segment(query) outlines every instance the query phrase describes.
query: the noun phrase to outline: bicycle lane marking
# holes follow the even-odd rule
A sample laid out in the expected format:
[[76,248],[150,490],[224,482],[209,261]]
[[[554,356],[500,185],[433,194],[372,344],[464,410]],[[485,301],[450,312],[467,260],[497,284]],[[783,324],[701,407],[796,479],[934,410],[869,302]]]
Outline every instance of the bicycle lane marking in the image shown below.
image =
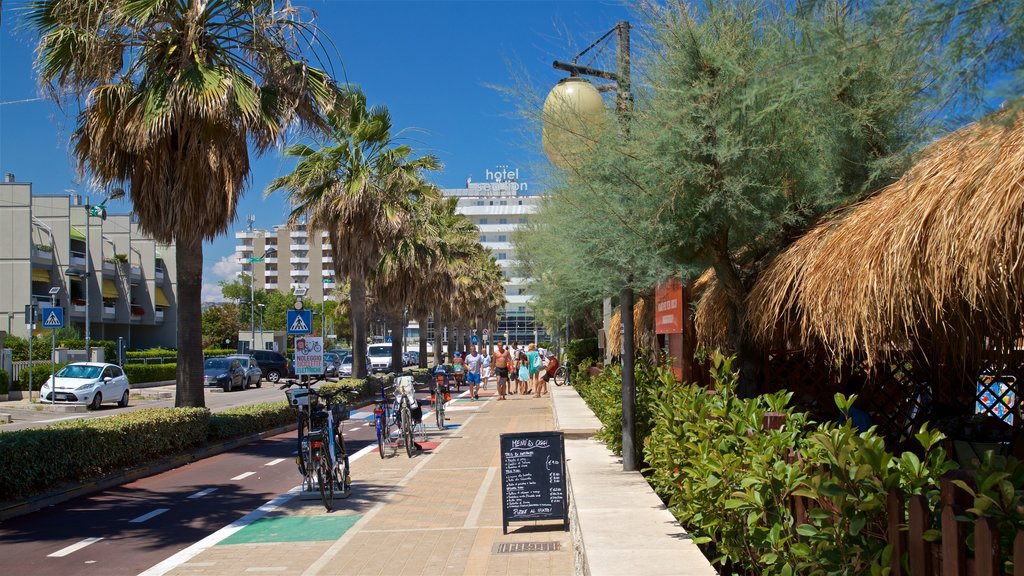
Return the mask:
[[[360,519],[325,551],[318,559],[303,572],[301,576],[312,576],[320,574],[328,565],[364,526],[370,522],[391,500],[404,486],[408,484],[431,459],[426,458],[416,464],[406,475],[395,484],[396,489],[389,493],[370,510],[363,515]],[[431,454],[437,454],[446,448],[451,443],[443,443],[436,449]],[[477,415],[473,414],[461,425],[465,426],[469,424]]]
[[[143,572],[138,576],[162,576],[186,563],[203,552],[285,504],[300,493],[302,488],[301,484],[273,499],[228,525],[166,559]],[[348,458],[351,462],[376,449],[376,445],[369,445],[356,452]],[[94,542],[87,542],[83,547]]]

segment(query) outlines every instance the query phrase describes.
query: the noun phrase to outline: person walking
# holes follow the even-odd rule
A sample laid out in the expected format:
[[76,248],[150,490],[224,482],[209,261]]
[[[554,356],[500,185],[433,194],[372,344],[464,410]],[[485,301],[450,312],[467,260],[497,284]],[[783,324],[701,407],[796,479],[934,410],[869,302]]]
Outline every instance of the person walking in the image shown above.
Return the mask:
[[481,371],[484,357],[477,353],[477,348],[474,344],[470,349],[465,359],[466,371],[466,380],[469,387],[471,398],[476,401],[479,397],[479,389],[481,381]]
[[528,383],[530,378],[529,365],[529,360],[526,354],[520,351],[518,358],[518,369],[517,373],[518,377],[518,388],[519,394],[524,395],[529,394]]
[[541,381],[543,395],[548,393],[548,384],[555,376],[560,364],[557,358],[552,352],[547,352],[547,362]]
[[491,362],[491,356],[488,354],[484,354],[484,349],[481,347],[481,355],[483,356],[483,360],[481,378],[481,389],[486,390],[492,373]]
[[541,397],[541,388],[539,375],[542,367],[542,363],[540,355],[534,343],[530,343],[527,348],[526,355],[528,359],[529,377],[530,385],[534,393],[534,397]]
[[494,353],[492,362],[496,374],[497,382],[498,399],[503,401],[506,397],[506,387],[510,387],[509,376],[509,369],[511,362],[511,357],[503,342],[498,342],[496,349]]

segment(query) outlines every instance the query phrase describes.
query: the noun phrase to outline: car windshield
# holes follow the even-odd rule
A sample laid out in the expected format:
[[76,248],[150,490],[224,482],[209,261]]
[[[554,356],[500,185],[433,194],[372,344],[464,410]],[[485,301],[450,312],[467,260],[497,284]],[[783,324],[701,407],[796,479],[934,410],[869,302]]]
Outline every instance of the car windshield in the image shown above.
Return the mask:
[[79,365],[68,365],[63,368],[57,373],[57,377],[81,379],[94,379],[98,377],[102,371],[102,367],[97,366]]
[[225,358],[214,358],[206,360],[204,365],[204,369],[228,369],[230,361]]
[[352,363],[352,356],[348,355],[349,356],[345,356],[341,363],[341,364],[346,365],[351,365]]
[[335,354],[331,353],[324,353],[324,361],[337,362],[339,357]]
[[391,353],[391,346],[379,345],[369,346],[368,353],[369,356],[389,356]]

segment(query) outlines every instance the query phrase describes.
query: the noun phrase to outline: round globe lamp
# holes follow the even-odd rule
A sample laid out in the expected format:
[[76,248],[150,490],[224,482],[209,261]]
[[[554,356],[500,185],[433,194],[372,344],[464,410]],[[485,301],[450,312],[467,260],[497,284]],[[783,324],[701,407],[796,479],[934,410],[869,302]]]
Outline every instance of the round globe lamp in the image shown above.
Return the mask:
[[593,149],[607,121],[607,113],[604,102],[599,91],[586,79],[574,76],[562,79],[550,92],[545,100],[542,111],[542,142],[545,153],[551,162],[560,168],[567,169],[578,165],[584,156]]

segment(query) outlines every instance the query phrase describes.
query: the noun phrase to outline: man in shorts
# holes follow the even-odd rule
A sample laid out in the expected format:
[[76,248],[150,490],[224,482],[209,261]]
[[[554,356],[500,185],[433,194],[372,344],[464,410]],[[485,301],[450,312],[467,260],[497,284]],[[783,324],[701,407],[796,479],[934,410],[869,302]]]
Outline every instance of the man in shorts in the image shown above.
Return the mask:
[[475,345],[470,347],[470,350],[465,359],[466,369],[467,369],[466,380],[470,390],[470,394],[473,400],[477,400],[481,381],[481,371],[484,357],[477,353],[477,349]]
[[505,400],[506,388],[509,382],[509,372],[510,356],[504,345],[504,342],[498,342],[496,349],[492,356],[492,364],[496,373],[498,397],[499,400]]

